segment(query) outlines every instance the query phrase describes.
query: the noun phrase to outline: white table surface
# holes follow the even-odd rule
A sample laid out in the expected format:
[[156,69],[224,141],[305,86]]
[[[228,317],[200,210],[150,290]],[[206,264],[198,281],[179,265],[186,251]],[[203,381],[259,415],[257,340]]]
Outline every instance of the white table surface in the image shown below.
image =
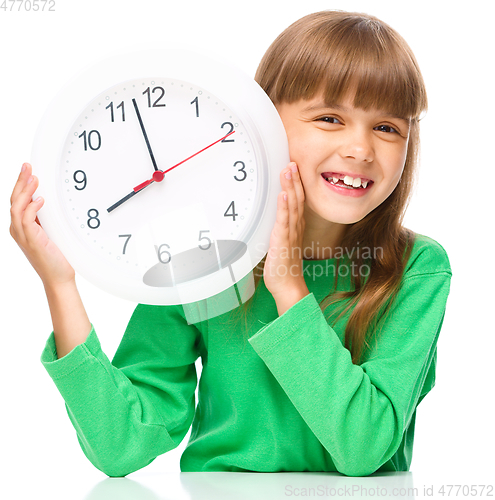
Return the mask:
[[[495,481],[485,473],[478,475],[473,471],[445,473],[417,474],[409,472],[375,474],[367,477],[348,477],[335,473],[314,473],[310,472],[288,473],[243,473],[225,472],[193,473],[148,471],[143,469],[123,478],[109,478],[96,469],[87,468],[69,471],[65,469],[62,475],[53,470],[49,472],[44,463],[38,470],[22,475],[16,470],[13,474],[3,478],[1,490],[8,493],[9,500],[47,499],[54,500],[254,500],[274,500],[292,498],[395,498],[402,499],[431,498],[492,498],[495,494],[493,486]],[[482,491],[480,485],[488,485],[491,480],[491,490],[486,488]],[[9,469],[3,468],[2,475]]]

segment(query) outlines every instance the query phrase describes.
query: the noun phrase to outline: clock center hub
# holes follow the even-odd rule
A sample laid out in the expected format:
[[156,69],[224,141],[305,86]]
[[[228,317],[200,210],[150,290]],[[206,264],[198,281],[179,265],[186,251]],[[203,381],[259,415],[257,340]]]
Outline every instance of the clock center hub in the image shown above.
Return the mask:
[[152,177],[155,182],[160,182],[164,179],[165,175],[163,171],[159,170],[158,170],[154,172]]

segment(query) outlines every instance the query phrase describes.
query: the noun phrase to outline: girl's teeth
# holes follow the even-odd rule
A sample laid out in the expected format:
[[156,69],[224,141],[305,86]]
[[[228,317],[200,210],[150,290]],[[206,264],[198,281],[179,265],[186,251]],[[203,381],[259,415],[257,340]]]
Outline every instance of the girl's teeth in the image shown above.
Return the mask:
[[[366,189],[369,182],[370,181],[362,181],[361,178],[355,178],[355,179],[349,176],[345,176],[342,180],[344,184],[353,188],[358,188],[362,186],[363,189]],[[336,184],[341,180],[337,177],[333,176],[331,178],[327,178],[328,181],[333,183]]]

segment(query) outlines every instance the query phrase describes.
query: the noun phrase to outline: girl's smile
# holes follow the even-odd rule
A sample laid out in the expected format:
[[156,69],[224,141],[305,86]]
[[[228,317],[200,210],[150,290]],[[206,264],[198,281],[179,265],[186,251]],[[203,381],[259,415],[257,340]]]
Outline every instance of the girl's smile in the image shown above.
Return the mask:
[[370,180],[359,174],[341,173],[323,173],[321,176],[328,188],[334,190],[341,195],[348,196],[359,197],[365,195],[371,188],[373,181]]
[[[291,103],[283,103],[276,105],[288,135],[290,157],[298,166],[305,192],[305,217],[310,227],[316,223],[322,230],[331,228],[328,223],[351,224],[359,221],[383,202],[393,191],[399,182],[405,163],[409,134],[409,120],[404,117],[398,117],[376,109],[366,110],[354,107],[351,98],[342,103],[329,105],[325,103],[321,95],[311,100],[301,100]],[[324,235],[313,235],[320,241],[325,239]]]

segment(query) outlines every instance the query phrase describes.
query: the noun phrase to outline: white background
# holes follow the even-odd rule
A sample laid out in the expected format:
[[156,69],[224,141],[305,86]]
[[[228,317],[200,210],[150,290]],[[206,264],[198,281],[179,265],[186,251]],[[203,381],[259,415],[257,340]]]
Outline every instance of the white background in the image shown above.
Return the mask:
[[[494,114],[492,69],[494,53],[493,3],[484,1],[458,2],[415,1],[409,2],[306,0],[302,2],[251,0],[247,2],[211,0],[160,1],[156,0],[56,0],[55,12],[18,12],[18,2],[12,12],[0,10],[0,167],[3,179],[0,185],[1,257],[4,297],[2,301],[1,426],[2,451],[9,465],[0,472],[18,484],[18,494],[9,493],[10,498],[99,498],[95,492],[86,496],[94,485],[101,489],[110,481],[90,464],[80,449],[60,395],[38,359],[52,327],[41,282],[8,233],[10,194],[23,162],[29,161],[33,137],[41,116],[61,86],[84,67],[113,50],[145,43],[160,45],[185,43],[228,59],[253,77],[261,56],[276,36],[292,22],[309,13],[330,8],[371,13],[392,25],[405,37],[416,55],[426,81],[430,109],[422,124],[422,157],[419,184],[406,218],[406,226],[439,241],[449,253],[453,274],[451,294],[439,344],[436,387],[418,408],[412,471],[415,485],[421,494],[427,477],[438,484],[493,484],[494,459],[493,364],[494,343],[492,270],[493,228]],[[111,360],[135,305],[108,295],[79,278],[79,290],[107,355]],[[178,481],[179,458],[188,438],[177,449],[156,459],[148,468],[129,476],[138,483],[124,480],[127,489],[146,483],[150,489],[119,498],[158,498],[151,479],[172,473],[165,498],[180,498],[184,494]],[[8,486],[2,479],[0,491]]]

